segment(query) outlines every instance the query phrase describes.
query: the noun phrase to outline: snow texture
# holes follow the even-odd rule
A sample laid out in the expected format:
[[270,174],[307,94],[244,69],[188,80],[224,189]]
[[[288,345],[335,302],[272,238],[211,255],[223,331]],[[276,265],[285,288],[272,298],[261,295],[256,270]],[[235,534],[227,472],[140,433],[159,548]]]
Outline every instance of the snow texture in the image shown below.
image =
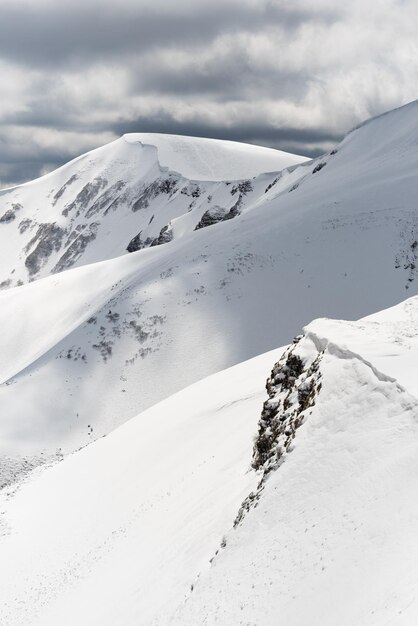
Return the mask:
[[47,469],[40,469],[16,491],[10,487],[0,491],[0,623],[4,626],[41,626],[85,624],[97,626],[166,624],[173,609],[187,597],[201,568],[205,568],[220,546],[224,532],[232,526],[236,510],[256,479],[249,471],[252,437],[256,427],[259,407],[264,395],[264,379],[271,362],[280,356],[281,350],[276,350],[200,382],[143,413],[114,432]]
[[[209,183],[190,181],[159,165],[157,147],[124,138],[88,154],[37,181],[0,193],[5,212],[15,206],[16,219],[0,224],[1,266],[5,281],[28,281],[28,269],[33,268],[32,283],[13,288],[13,282],[0,293],[0,453],[34,455],[74,450],[106,434],[142,410],[203,377],[284,344],[314,317],[330,317],[355,319],[392,305],[417,292],[418,221],[416,212],[418,152],[418,104],[413,103],[367,123],[347,136],[335,150],[315,161],[253,178]],[[222,217],[238,205],[237,216],[194,230],[208,210]],[[179,170],[192,140],[174,139],[174,165]],[[126,249],[137,235],[145,248],[129,254]],[[250,148],[244,147],[250,163],[255,162]],[[157,244],[170,232],[171,242]],[[209,142],[215,153],[220,144]],[[319,162],[327,165],[313,173]],[[72,265],[70,271],[55,271]]]
[[[115,626],[276,625],[370,626],[415,624],[418,620],[416,547],[418,451],[418,321],[417,272],[418,263],[417,178],[418,106],[416,102],[355,128],[334,150],[312,162],[266,149],[192,138],[132,134],[82,157],[36,181],[0,193],[0,486],[0,626]],[[305,326],[304,332],[284,351],[276,346],[287,344]]]
[[303,421],[279,465],[263,481],[262,492],[234,530],[227,532],[224,541],[226,546],[201,576],[193,592],[169,623],[176,626],[188,624],[221,625],[237,624],[275,626],[279,623],[295,626],[308,624],[380,626],[384,624],[416,624],[418,613],[416,589],[417,569],[416,529],[418,507],[415,496],[418,463],[418,387],[410,379],[411,360],[418,358],[415,332],[418,316],[418,301],[416,297],[389,311],[355,323],[320,320],[308,326],[302,339],[292,350],[304,363],[305,371],[320,357],[321,388],[314,402],[302,415]]

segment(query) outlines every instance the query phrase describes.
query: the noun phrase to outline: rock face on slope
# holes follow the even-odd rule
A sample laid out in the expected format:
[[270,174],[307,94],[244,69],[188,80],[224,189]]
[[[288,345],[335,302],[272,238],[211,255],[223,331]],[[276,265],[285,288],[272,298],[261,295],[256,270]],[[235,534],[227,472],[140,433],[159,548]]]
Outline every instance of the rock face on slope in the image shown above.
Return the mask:
[[290,450],[297,431],[308,416],[312,413],[311,409],[315,404],[316,398],[322,388],[320,365],[323,355],[323,351],[319,351],[313,358],[307,355],[298,345],[303,336],[298,336],[274,366],[266,384],[268,399],[264,402],[253,450],[252,468],[260,473],[260,479],[256,491],[249,494],[241,506],[234,523],[235,528],[240,523],[251,508],[257,505],[270,472],[278,469],[286,454]]
[[266,384],[266,389],[269,397],[264,404],[260,420],[259,429],[254,449],[254,457],[252,465],[255,470],[263,469],[265,474],[277,468],[283,455],[289,450],[297,430],[303,422],[305,412],[315,404],[315,398],[321,388],[319,365],[322,356],[321,352],[308,367],[305,360],[298,354],[297,347],[293,346],[287,350],[282,358],[273,368],[271,375]]
[[[115,142],[82,156],[39,180],[0,192],[0,241],[8,241],[7,247],[1,246],[0,259],[0,283],[4,288],[14,286],[73,267],[169,242],[175,237],[216,222],[207,220],[207,216],[221,207],[225,219],[231,219],[263,193],[264,182],[256,185],[255,194],[250,180],[239,180],[251,171],[256,178],[261,172],[278,170],[307,159],[279,151],[229,142],[182,137],[139,134],[125,136]],[[239,182],[231,183],[228,174],[237,177]],[[171,224],[173,220],[177,223],[174,229]]]

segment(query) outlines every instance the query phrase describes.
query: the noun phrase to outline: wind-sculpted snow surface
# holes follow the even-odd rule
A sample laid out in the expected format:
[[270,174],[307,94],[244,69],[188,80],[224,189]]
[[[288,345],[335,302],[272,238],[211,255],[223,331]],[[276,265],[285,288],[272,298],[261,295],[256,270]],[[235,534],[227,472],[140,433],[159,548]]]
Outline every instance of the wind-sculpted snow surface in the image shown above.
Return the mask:
[[166,625],[172,612],[188,595],[200,570],[205,568],[222,542],[223,533],[232,526],[236,511],[247,492],[254,487],[256,478],[249,470],[252,440],[264,394],[264,381],[271,362],[279,358],[282,350],[276,350],[202,381],[143,413],[109,435],[47,469],[41,469],[16,491],[12,487],[0,490],[0,625],[5,626],[88,626],[137,626]]
[[0,288],[11,287],[76,266],[107,259],[155,245],[160,245],[194,230],[206,213],[216,207],[233,218],[264,195],[266,181],[272,181],[276,174],[258,176],[264,172],[274,172],[307,160],[306,158],[271,149],[224,141],[186,137],[146,134],[129,134],[114,142],[80,157],[57,170],[33,182],[0,192]]
[[157,147],[159,164],[163,167],[178,173],[191,180],[214,181],[236,180],[253,177],[266,172],[279,171],[307,160],[306,157],[264,147],[230,141],[174,135],[167,135],[151,133],[133,133],[123,136],[128,143],[140,143],[144,145],[151,145]]
[[[226,159],[226,167],[238,166],[244,153],[255,169],[233,181],[190,180],[188,149],[198,150],[200,140],[163,139],[165,159],[172,144],[173,162],[158,163],[161,146],[146,145],[144,136],[127,137],[84,156],[40,180],[0,193],[5,212],[12,211],[0,226],[2,268],[7,286],[0,294],[0,453],[32,455],[73,450],[107,433],[142,410],[199,379],[287,342],[309,321],[321,316],[355,319],[399,302],[418,291],[416,278],[418,170],[418,104],[414,103],[371,121],[349,134],[335,150],[317,160],[274,173],[259,174],[266,161],[257,161],[250,148],[233,146],[242,156]],[[215,142],[210,144],[213,158],[226,152]],[[14,289],[11,285],[41,276],[45,277]],[[81,266],[60,272],[70,264]]]
[[[413,383],[410,371],[412,359],[417,363],[416,327],[418,318],[418,302],[416,298],[400,306],[356,323],[319,320],[306,327],[304,337],[277,364],[268,383],[271,411],[267,417],[265,405],[254,450],[254,459],[262,473],[257,490],[247,499],[236,527],[225,535],[222,550],[201,575],[191,594],[169,623],[173,626],[197,624],[227,626],[231,624],[258,624],[276,626],[278,622],[292,626],[309,624],[378,626],[391,623],[410,625],[418,620],[416,592],[418,546],[416,541],[418,454],[418,385]],[[266,446],[266,425],[270,434],[286,420],[292,407],[300,406],[300,391],[307,392],[306,379],[317,379],[320,374],[320,387],[316,386],[314,402],[296,414],[298,423],[290,444],[282,449],[277,464],[277,444],[270,436],[271,447]],[[316,375],[310,374],[315,363]],[[289,370],[289,356],[294,362]]]
[[[68,626],[81,623],[93,626],[177,626],[249,624],[277,626],[277,619],[291,626],[310,624],[379,626],[392,622],[408,626],[417,622],[416,587],[418,568],[416,532],[418,457],[418,386],[408,371],[413,360],[417,361],[418,297],[356,323],[322,319],[312,322],[287,350],[280,349],[214,375],[161,402],[108,435],[50,467],[38,469],[16,488],[11,486],[0,491],[0,624],[7,626]],[[266,398],[264,383],[269,370]]]

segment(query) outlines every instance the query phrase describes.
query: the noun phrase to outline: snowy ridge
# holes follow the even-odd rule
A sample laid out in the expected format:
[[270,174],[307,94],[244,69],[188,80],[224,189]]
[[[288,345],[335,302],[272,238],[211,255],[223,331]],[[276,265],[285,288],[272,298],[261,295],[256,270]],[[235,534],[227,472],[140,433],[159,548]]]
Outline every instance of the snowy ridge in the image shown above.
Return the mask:
[[266,172],[276,172],[288,167],[308,160],[305,156],[291,154],[278,150],[231,141],[173,135],[146,133],[131,133],[123,135],[123,139],[129,143],[139,142],[144,145],[156,146],[160,166],[180,174],[186,178],[198,181],[211,181],[240,180],[253,177]]
[[[6,626],[69,626],[77,622],[113,626],[115,620],[128,626],[172,626],[250,624],[277,625],[277,614],[290,626],[312,623],[375,626],[391,621],[408,626],[418,618],[414,587],[418,573],[416,543],[418,452],[418,393],[412,391],[408,372],[410,360],[418,357],[415,327],[418,322],[418,297],[357,322],[316,319],[288,349],[269,353],[203,380],[155,406],[102,439],[29,478],[12,497],[7,489],[0,492],[0,559],[9,566],[0,570],[1,603],[0,616]],[[234,517],[249,493],[258,494],[232,529]],[[268,401],[263,390],[265,375],[276,361],[267,383]],[[250,472],[252,440],[259,422],[252,466]],[[269,428],[272,446],[259,445]],[[381,365],[390,364],[390,375]]]
[[276,174],[270,174],[308,159],[266,148],[216,140],[164,135],[131,134],[81,156],[55,171],[35,181],[0,192],[0,239],[2,243],[0,254],[1,267],[0,288],[8,288],[73,267],[112,258],[148,247],[162,244],[192,232],[204,215],[216,214],[215,222],[234,218],[257,201]]
[[[269,459],[260,483],[237,527],[225,536],[225,548],[200,578],[196,587],[170,624],[217,624],[246,623],[273,626],[279,614],[284,623],[294,626],[309,623],[379,626],[384,623],[412,624],[418,616],[414,590],[417,573],[415,532],[418,507],[412,495],[416,489],[418,417],[418,399],[402,388],[398,381],[379,371],[363,357],[344,347],[346,326],[350,337],[353,323],[338,322],[340,345],[326,339],[327,320],[319,320],[323,335],[320,340],[308,327],[304,336],[290,353],[299,357],[305,371],[320,357],[321,385],[313,402],[301,416],[294,442],[274,472]],[[303,384],[303,368],[290,388],[284,383],[286,376],[278,377],[289,357],[289,353],[273,369],[271,381],[276,377],[276,409],[274,419],[279,426],[284,415],[277,401],[283,400],[283,393],[296,395]],[[382,329],[376,314],[373,323],[358,323],[357,343],[362,339],[366,355],[379,335],[388,337],[388,327],[382,314]],[[414,312],[417,320],[418,300],[413,299],[389,312],[400,326]],[[398,358],[397,369],[401,381],[406,363]],[[413,348],[404,341],[405,353]],[[330,320],[332,336],[337,336]],[[261,420],[261,436],[266,433]],[[406,338],[400,331],[397,340]]]
[[[32,284],[2,290],[0,314],[0,449],[2,453],[32,455],[74,450],[104,435],[148,407],[204,377],[286,343],[315,317],[358,318],[417,294],[418,224],[416,211],[418,152],[418,107],[410,105],[369,123],[353,132],[330,153],[313,161],[240,181],[195,182],[163,169],[158,162],[156,148],[121,139],[81,158],[42,179],[0,195],[6,213],[16,204],[14,220],[0,222],[0,264],[13,284],[30,279]],[[381,371],[393,375],[383,353],[375,360],[376,349],[368,360]],[[177,147],[173,160],[186,159]],[[29,277],[27,263],[36,271]],[[32,231],[27,219],[36,220]],[[363,354],[353,343],[352,352]]]
[[[254,446],[252,467],[263,472],[256,491],[251,493],[243,503],[237,516],[235,525],[239,524],[251,508],[257,505],[270,472],[277,470],[291,449],[298,429],[312,412],[313,407],[322,388],[321,362],[325,354],[344,360],[355,360],[369,368],[378,381],[393,383],[399,393],[405,393],[405,389],[396,379],[380,371],[369,361],[359,354],[354,352],[341,343],[337,344],[327,337],[327,330],[334,325],[338,324],[338,334],[334,332],[334,336],[344,338],[345,327],[350,325],[351,337],[354,329],[357,325],[357,344],[367,351],[364,335],[368,325],[329,320],[316,320],[306,328],[303,335],[295,338],[292,345],[283,353],[280,360],[276,363],[266,384],[269,398],[264,403],[256,441]],[[418,318],[418,299],[411,299],[394,308],[398,313],[397,321],[399,326],[406,310],[415,309],[415,319]],[[382,340],[387,324],[378,321],[372,326],[384,327],[378,335],[379,344]],[[376,333],[371,332],[369,341],[376,341]],[[407,328],[408,336],[412,329],[409,323]],[[318,327],[323,332],[318,336]],[[412,318],[409,312],[408,321]],[[315,348],[312,353],[311,344]],[[399,315],[401,309],[403,315]]]
[[112,625],[116,622],[137,625],[166,624],[172,611],[189,594],[191,584],[219,546],[224,532],[231,527],[238,506],[256,480],[248,470],[252,440],[263,395],[265,372],[282,351],[276,350],[202,381],[153,407],[111,434],[32,477],[15,492],[6,488],[0,492],[0,562],[8,566],[0,568],[0,623],[5,626],[68,625],[76,623]]

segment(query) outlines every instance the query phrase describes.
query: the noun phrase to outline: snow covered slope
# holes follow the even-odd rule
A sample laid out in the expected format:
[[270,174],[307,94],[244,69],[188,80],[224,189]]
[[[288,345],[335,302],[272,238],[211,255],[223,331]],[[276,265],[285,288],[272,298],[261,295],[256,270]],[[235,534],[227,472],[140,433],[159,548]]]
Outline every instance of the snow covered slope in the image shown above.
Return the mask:
[[252,179],[264,172],[275,172],[308,159],[271,149],[232,142],[176,136],[145,134],[129,134],[103,147],[83,155],[57,170],[35,181],[0,192],[0,287],[7,288],[76,266],[103,260],[151,246],[160,245],[194,230],[197,226],[235,217],[264,194],[265,186],[274,180],[276,174],[264,175],[257,182]]
[[268,386],[270,399],[265,405],[255,449],[254,464],[259,467],[260,485],[242,511],[238,525],[224,539],[225,548],[202,573],[193,591],[169,623],[173,626],[249,624],[301,626],[306,624],[380,626],[384,624],[412,625],[418,620],[416,592],[418,545],[416,537],[418,506],[416,497],[418,470],[418,388],[416,372],[418,349],[416,338],[418,319],[418,299],[414,298],[391,310],[354,323],[318,320],[307,327],[303,338],[285,354],[273,370]]
[[156,147],[158,152],[158,158],[160,165],[191,180],[204,181],[217,181],[236,180],[254,177],[262,173],[278,171],[288,167],[309,160],[305,157],[263,147],[230,141],[183,136],[146,133],[132,133],[123,136],[128,143],[139,143]]
[[[285,343],[313,318],[323,316],[355,319],[403,300],[417,292],[418,220],[415,201],[418,195],[418,103],[413,103],[367,123],[351,133],[334,151],[313,162],[285,169],[277,174],[260,174],[248,182],[216,183],[221,199],[215,211],[205,194],[195,198],[176,187],[176,199],[163,192],[153,198],[157,233],[172,213],[173,203],[183,212],[182,198],[199,203],[170,223],[175,239],[163,245],[151,245],[132,254],[118,256],[135,230],[122,225],[138,213],[130,209],[107,213],[114,222],[86,246],[78,262],[85,265],[41,279],[24,286],[6,289],[0,295],[0,450],[2,454],[53,452],[58,448],[73,450],[108,432],[142,410],[199,379]],[[162,171],[156,159],[156,148],[121,139],[35,182],[9,192],[29,194],[22,206],[36,217],[38,207],[30,203],[36,187],[48,195],[52,182],[62,175],[61,185],[68,181],[69,169],[80,168],[80,178],[67,185],[57,200],[61,216],[68,199],[80,197],[66,217],[82,221],[94,200],[79,192],[87,186],[100,174],[116,183],[128,167],[141,169],[143,185],[146,162],[153,173],[147,180],[155,181],[155,171]],[[42,259],[40,274],[49,274],[63,249],[55,250],[54,238],[47,236],[39,248]],[[15,253],[15,242],[9,232],[16,220],[0,225],[0,253],[5,254],[5,267]],[[173,163],[180,171],[183,157],[175,138]],[[151,204],[137,212],[149,223]],[[56,209],[43,207],[54,221]],[[235,208],[231,216],[225,197]],[[20,268],[28,273],[22,256]]]
[[277,350],[202,381],[148,410],[119,429],[52,467],[32,475],[17,491],[7,488],[0,492],[0,625],[5,626],[65,626],[164,625],[176,606],[188,595],[198,573],[221,546],[223,533],[232,526],[236,511],[249,490],[255,486],[255,476],[248,472],[252,441],[264,392],[264,381],[271,364],[283,351]]
[[[9,486],[0,493],[0,623],[5,626],[39,626],[85,624],[92,626],[175,626],[257,624],[268,626],[286,625],[375,626],[392,623],[411,626],[418,618],[416,598],[417,560],[418,386],[408,372],[417,358],[418,297],[358,322],[315,320],[289,349],[269,353],[206,379],[156,405],[107,436],[49,468],[33,472],[17,490]],[[269,397],[265,403],[264,379],[275,362],[267,387]]]

